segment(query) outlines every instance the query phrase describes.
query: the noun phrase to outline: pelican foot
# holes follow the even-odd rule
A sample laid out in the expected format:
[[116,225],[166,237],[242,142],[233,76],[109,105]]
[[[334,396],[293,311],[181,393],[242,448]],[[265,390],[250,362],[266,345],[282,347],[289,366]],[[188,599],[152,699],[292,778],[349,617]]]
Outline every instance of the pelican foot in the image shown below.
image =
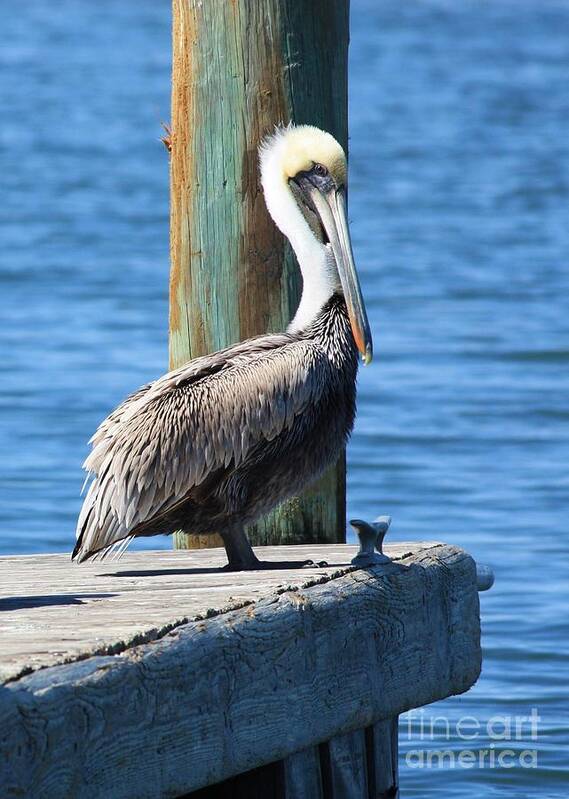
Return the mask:
[[234,572],[241,571],[269,570],[285,570],[307,568],[324,568],[328,566],[327,561],[320,561],[316,562],[309,559],[302,561],[264,561],[258,560],[252,561],[248,561],[244,563],[234,562],[226,564],[222,569],[224,571]]
[[262,561],[258,559],[242,527],[236,526],[220,532],[225,546],[228,562],[222,570],[233,572],[263,570],[280,570],[321,567],[329,565],[324,561],[316,562],[310,559],[299,561]]
[[274,570],[283,569],[318,568],[326,567],[328,564],[324,561],[316,562],[310,559],[300,561],[259,561],[260,565],[259,568],[264,569],[270,569]]

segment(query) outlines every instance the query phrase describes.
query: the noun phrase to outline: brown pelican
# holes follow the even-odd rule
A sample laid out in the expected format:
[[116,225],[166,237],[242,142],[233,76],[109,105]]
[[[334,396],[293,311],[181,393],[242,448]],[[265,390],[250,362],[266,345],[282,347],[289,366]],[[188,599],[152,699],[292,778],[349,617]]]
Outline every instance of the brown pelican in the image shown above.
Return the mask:
[[336,460],[352,429],[355,412],[355,384],[359,351],[367,364],[372,358],[372,341],[352,253],[346,213],[347,164],[343,149],[330,134],[311,126],[278,128],[260,147],[261,182],[272,219],[292,244],[302,273],[303,289],[299,307],[286,333],[256,337],[192,361],[137,390],[104,420],[90,441],[94,447],[83,466],[93,478],[80,514],[73,558],[80,562],[94,556],[123,550],[133,538],[183,530],[194,533],[220,532],[225,545],[230,569],[252,569],[261,567],[243,529],[282,501],[302,491]]

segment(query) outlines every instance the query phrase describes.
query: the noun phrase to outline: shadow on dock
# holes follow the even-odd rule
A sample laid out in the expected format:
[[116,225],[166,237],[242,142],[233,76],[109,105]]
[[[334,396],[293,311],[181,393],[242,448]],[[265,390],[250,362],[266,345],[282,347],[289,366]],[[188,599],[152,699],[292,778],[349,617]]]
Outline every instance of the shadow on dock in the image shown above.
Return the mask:
[[[109,577],[113,578],[118,577],[130,578],[145,577],[155,577],[188,576],[215,574],[253,574],[264,571],[287,570],[291,570],[291,564],[284,562],[282,564],[275,562],[270,569],[265,569],[261,568],[250,572],[230,572],[223,567],[213,568],[162,568],[141,570],[141,569],[124,570],[113,572],[107,572],[96,575],[99,577]],[[327,569],[346,569],[347,565],[345,562],[336,564],[327,562],[325,567],[307,566],[306,570],[315,570],[318,572]]]
[[78,605],[87,604],[82,600],[111,598],[117,595],[112,593],[91,593],[87,594],[61,594],[47,595],[25,596],[18,596],[0,599],[0,611],[10,611],[40,607],[71,605]]

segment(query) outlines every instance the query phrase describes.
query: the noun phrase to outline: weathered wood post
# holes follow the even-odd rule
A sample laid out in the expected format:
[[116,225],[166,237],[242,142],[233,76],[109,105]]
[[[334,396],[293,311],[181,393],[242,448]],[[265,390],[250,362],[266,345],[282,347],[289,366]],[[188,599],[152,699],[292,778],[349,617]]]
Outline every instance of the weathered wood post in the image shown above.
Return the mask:
[[[312,123],[329,131],[347,147],[347,56],[349,32],[349,0],[173,0],[173,47],[171,187],[170,367],[253,335],[285,329],[297,307],[301,279],[290,248],[267,214],[259,183],[257,149],[260,139],[278,123]],[[300,498],[294,498],[250,530],[253,543],[334,542],[345,541],[345,458]],[[211,537],[176,535],[177,547],[213,546]]]
[[[173,66],[172,89],[170,342],[170,367],[253,335],[285,329],[296,309],[300,292],[300,277],[290,248],[267,214],[259,182],[257,150],[260,139],[280,122],[312,123],[332,132],[343,145],[347,145],[347,96],[348,0],[209,0],[173,0]],[[253,543],[334,542],[345,540],[345,458],[341,462],[301,497],[288,502],[249,531]],[[176,535],[176,547],[212,546],[212,537]]]

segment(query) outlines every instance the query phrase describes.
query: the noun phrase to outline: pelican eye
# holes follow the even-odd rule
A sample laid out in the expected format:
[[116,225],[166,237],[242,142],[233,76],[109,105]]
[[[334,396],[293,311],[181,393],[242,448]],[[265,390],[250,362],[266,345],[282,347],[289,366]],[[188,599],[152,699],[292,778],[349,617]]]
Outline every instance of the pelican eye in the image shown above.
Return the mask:
[[318,163],[315,163],[312,171],[317,175],[322,177],[326,177],[329,173],[327,168],[322,164]]

